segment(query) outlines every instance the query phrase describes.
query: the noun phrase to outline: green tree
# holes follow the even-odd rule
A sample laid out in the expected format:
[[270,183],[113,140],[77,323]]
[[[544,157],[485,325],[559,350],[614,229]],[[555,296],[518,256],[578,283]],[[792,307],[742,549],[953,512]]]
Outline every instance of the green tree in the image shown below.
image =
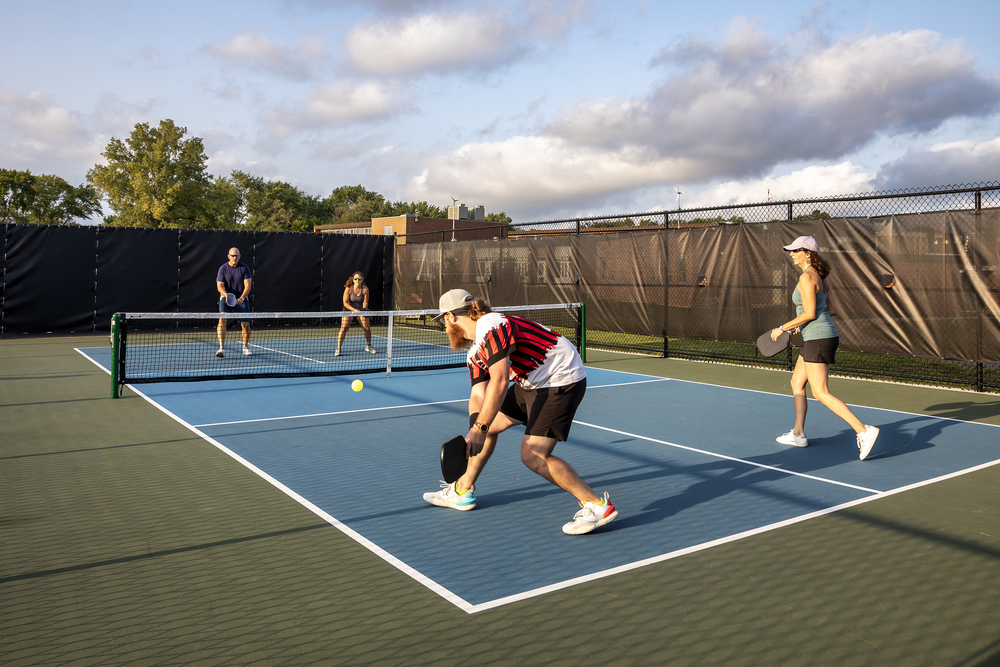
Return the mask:
[[87,179],[108,202],[115,213],[114,224],[139,227],[213,227],[208,205],[211,182],[205,167],[206,157],[201,138],[193,137],[185,140],[186,129],[167,119],[160,122],[157,128],[145,123],[137,123],[127,141],[112,138],[102,155],[107,160],[107,165],[97,165],[88,172]]
[[830,215],[829,214],[817,209],[808,214],[806,214],[795,216],[795,220],[812,219],[829,219]]
[[239,181],[245,195],[246,218],[244,228],[265,231],[280,231],[311,232],[315,224],[329,224],[332,213],[330,205],[325,201],[304,192],[292,185],[281,181],[268,181],[234,171],[234,179]]
[[424,217],[444,219],[448,218],[447,208],[440,207],[430,204],[426,201],[414,202],[400,202],[394,202],[391,206],[391,212],[387,215],[398,215],[409,214]]
[[75,219],[89,218],[102,212],[95,189],[82,185],[75,188],[59,176],[44,174],[36,176],[27,171],[0,169],[0,222],[27,224],[72,224]]
[[35,198],[35,191],[34,187],[36,178],[28,171],[0,169],[0,223],[26,223],[30,210]]
[[504,212],[498,213],[490,213],[485,216],[485,221],[491,223],[507,225],[512,223],[512,218]]
[[102,213],[98,193],[94,188],[84,185],[75,187],[58,176],[44,174],[36,177],[34,186],[35,196],[28,222],[39,224],[71,224],[76,219],[87,219]]

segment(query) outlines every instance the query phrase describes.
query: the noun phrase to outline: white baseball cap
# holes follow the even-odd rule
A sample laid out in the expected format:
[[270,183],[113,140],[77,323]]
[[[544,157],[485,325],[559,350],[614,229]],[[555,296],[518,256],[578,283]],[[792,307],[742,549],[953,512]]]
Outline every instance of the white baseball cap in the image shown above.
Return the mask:
[[442,295],[439,299],[439,309],[442,313],[431,319],[436,320],[441,319],[446,313],[460,309],[467,308],[474,300],[471,294],[462,289],[452,289]]
[[811,236],[800,236],[791,243],[783,247],[783,250],[789,251],[802,250],[804,249],[819,253],[819,247],[815,239]]

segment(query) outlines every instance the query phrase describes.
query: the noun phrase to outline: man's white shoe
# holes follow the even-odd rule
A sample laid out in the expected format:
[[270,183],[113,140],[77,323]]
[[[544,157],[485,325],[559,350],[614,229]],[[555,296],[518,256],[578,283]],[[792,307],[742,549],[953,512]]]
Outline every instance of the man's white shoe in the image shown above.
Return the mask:
[[251,351],[248,347],[244,347],[243,350],[243,355],[246,356],[252,356],[252,352]]
[[224,349],[220,347],[220,348],[215,354],[215,356],[222,358],[224,358],[225,354]]
[[801,436],[795,435],[793,431],[790,431],[776,438],[776,442],[785,445],[799,447],[808,447],[808,441],[804,433]]
[[879,433],[879,428],[866,424],[865,431],[857,435],[857,442],[859,450],[859,459],[864,460],[868,457],[872,450]]
[[562,529],[564,533],[573,535],[586,534],[595,528],[606,524],[613,520],[618,514],[614,505],[609,502],[609,494],[605,491],[604,498],[604,504],[600,505],[590,502],[582,504],[582,509],[575,514],[572,521],[564,525]]
[[462,511],[468,511],[474,509],[476,505],[476,499],[473,494],[474,488],[468,490],[463,494],[458,494],[456,487],[457,482],[449,484],[441,481],[441,490],[437,492],[428,492],[423,495],[423,499],[427,502],[437,506],[450,508]]

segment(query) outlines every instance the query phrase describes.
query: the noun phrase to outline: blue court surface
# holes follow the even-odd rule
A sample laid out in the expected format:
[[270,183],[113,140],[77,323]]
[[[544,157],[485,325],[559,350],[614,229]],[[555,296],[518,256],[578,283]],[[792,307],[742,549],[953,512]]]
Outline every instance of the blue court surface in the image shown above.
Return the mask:
[[[996,426],[852,405],[859,419],[882,429],[871,458],[859,462],[853,431],[827,409],[811,400],[807,431],[810,447],[802,449],[778,445],[773,438],[790,428],[793,413],[791,396],[588,368],[588,390],[568,441],[555,448],[597,492],[608,491],[620,514],[615,521],[585,536],[567,536],[560,530],[578,508],[574,498],[527,470],[519,460],[520,428],[501,435],[499,445],[476,488],[477,509],[463,513],[426,504],[421,494],[439,489],[441,442],[467,431],[468,375],[463,369],[313,378],[250,379],[138,385],[142,396],[395,566],[469,613],[480,611],[763,532],[988,465],[1000,459]],[[110,348],[79,350],[103,369],[110,365]],[[363,392],[350,390],[354,378],[365,382]]]

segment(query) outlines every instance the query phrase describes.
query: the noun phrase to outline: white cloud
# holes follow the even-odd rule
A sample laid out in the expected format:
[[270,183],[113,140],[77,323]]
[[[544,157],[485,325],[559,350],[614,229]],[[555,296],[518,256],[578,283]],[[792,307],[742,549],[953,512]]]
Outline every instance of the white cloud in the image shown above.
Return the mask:
[[[873,187],[873,175],[849,161],[833,165],[813,165],[778,176],[770,175],[762,178],[729,181],[704,188],[688,188],[688,192],[682,198],[685,207],[703,207],[768,201],[769,196],[772,201],[813,198],[872,191]],[[669,209],[676,205],[675,201],[662,206]]]
[[[683,180],[694,182],[726,176],[750,177],[785,162],[839,159],[883,133],[919,133],[933,129],[952,117],[988,115],[1000,105],[1000,79],[977,74],[973,57],[956,43],[942,45],[938,34],[924,30],[844,39],[824,48],[814,48],[798,54],[788,53],[783,45],[770,45],[751,23],[736,21],[720,47],[687,70],[639,98],[584,100],[566,106],[560,117],[545,130],[576,145],[612,148],[634,145],[653,147],[661,156],[682,156],[693,167]],[[704,49],[691,39],[686,54]]]
[[85,130],[81,119],[78,114],[52,104],[44,94],[34,91],[20,94],[0,88],[0,124],[17,131],[34,141],[44,143],[52,143],[79,140],[85,136]]
[[929,149],[912,148],[898,159],[882,166],[876,180],[879,189],[896,189],[912,187],[943,185],[961,185],[1000,181],[1000,136],[991,140],[965,140],[934,145]]
[[270,176],[278,171],[277,165],[268,162],[252,161],[245,161],[223,149],[209,156],[206,167],[209,172],[219,176],[229,176],[234,169],[247,173],[260,176]]
[[394,76],[427,71],[445,71],[471,67],[491,67],[515,57],[521,48],[515,28],[502,18],[483,14],[429,14],[384,22],[363,24],[355,27],[346,36],[344,44],[353,64],[359,71],[371,74]]
[[411,198],[433,201],[447,201],[451,193],[459,192],[465,201],[477,202],[525,215],[551,208],[571,206],[585,208],[623,191],[661,184],[686,168],[681,160],[659,159],[654,152],[636,146],[614,150],[574,146],[557,137],[519,136],[498,142],[467,144],[450,154],[431,158],[420,176],[413,179],[408,193]]
[[479,12],[459,11],[429,13],[364,23],[354,26],[345,37],[344,45],[353,67],[362,73],[384,76],[395,76],[466,70],[489,71],[528,57],[540,48],[562,39],[575,26],[589,17],[589,2],[582,0],[555,2],[548,0],[535,0],[521,5],[514,4],[502,12],[491,8]]
[[350,81],[312,88],[303,98],[289,105],[276,105],[263,110],[263,118],[269,132],[277,138],[282,138],[301,131],[349,125],[387,119],[408,111],[410,104],[404,97],[402,87],[396,82]]
[[270,39],[258,33],[242,32],[234,35],[220,45],[205,45],[202,51],[223,62],[233,65],[263,71],[289,80],[300,81],[310,79],[315,66],[326,58],[326,52],[321,42],[314,38],[303,38],[290,45],[279,39]]

